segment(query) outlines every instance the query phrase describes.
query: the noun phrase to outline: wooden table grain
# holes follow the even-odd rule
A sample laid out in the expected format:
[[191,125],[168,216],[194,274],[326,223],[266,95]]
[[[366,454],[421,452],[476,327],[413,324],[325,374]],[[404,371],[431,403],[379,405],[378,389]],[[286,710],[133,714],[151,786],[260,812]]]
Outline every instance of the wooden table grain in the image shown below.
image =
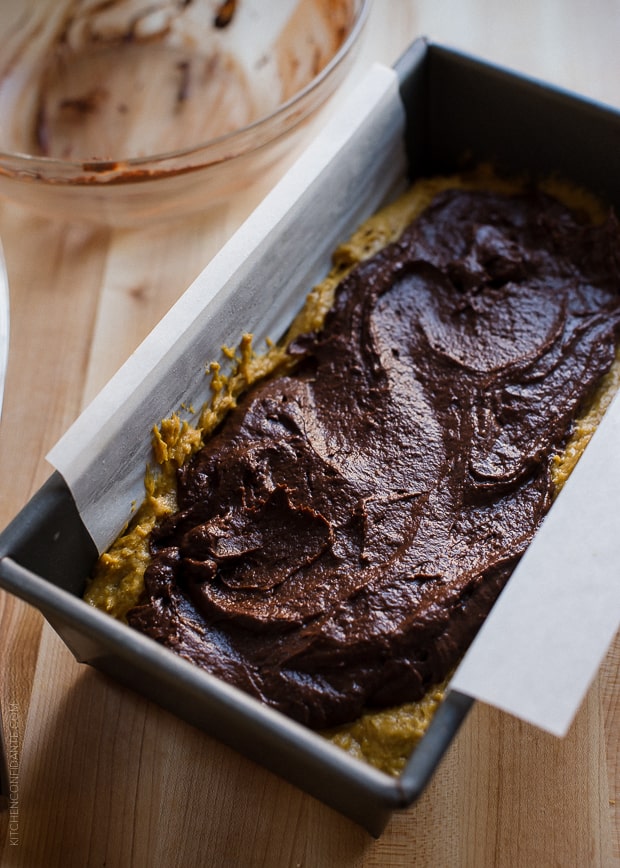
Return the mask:
[[[412,809],[396,814],[378,841],[338,814],[166,712],[87,667],[79,665],[36,611],[6,594],[0,594],[1,701],[4,720],[10,718],[20,753],[18,835],[9,835],[7,812],[0,817],[1,866],[98,868],[208,866],[341,868],[535,866],[610,866],[620,863],[618,792],[620,724],[620,640],[614,643],[566,739],[558,740],[493,709],[476,705],[426,792]],[[40,217],[0,201],[0,233],[5,249],[11,286],[11,355],[0,437],[0,525],[6,525],[50,473],[44,454],[245,218],[285,167],[285,163],[213,214],[161,228],[95,229]],[[620,108],[620,5],[617,0],[376,0],[352,77],[374,60],[391,64],[416,36],[424,35]]]

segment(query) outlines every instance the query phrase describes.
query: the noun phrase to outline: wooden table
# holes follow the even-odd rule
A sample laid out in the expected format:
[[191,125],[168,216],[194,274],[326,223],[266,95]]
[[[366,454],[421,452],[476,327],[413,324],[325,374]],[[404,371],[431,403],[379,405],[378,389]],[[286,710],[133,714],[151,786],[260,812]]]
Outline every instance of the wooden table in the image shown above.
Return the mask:
[[[620,723],[620,641],[611,649],[566,740],[558,740],[481,704],[470,715],[428,790],[410,811],[396,815],[379,841],[318,802],[150,703],[76,662],[36,611],[2,593],[0,597],[3,714],[18,726],[20,760],[18,844],[10,845],[7,813],[2,816],[2,866],[150,866],[311,866],[476,866],[609,866],[620,861],[618,794]],[[114,230],[65,225],[29,214],[8,203],[1,203],[0,226],[12,286],[11,355],[0,441],[0,523],[4,526],[49,474],[44,454],[258,202],[275,178],[269,177],[229,203],[214,216],[160,229]],[[415,37],[422,34],[620,107],[620,6],[616,0],[522,0],[518,3],[477,0],[376,0],[356,70],[376,59],[391,64]]]

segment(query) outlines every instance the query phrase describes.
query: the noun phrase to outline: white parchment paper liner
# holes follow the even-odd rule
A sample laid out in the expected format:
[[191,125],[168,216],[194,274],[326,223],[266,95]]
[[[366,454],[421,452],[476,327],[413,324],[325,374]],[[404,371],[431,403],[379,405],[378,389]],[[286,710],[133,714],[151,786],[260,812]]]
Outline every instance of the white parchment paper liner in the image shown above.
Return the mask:
[[[116,537],[144,493],[144,473],[151,456],[151,428],[183,405],[199,408],[210,396],[206,364],[221,357],[221,345],[236,345],[245,330],[254,333],[257,346],[266,336],[276,340],[285,330],[311,287],[327,273],[332,249],[404,185],[406,163],[403,145],[404,114],[394,71],[375,64],[340,112],[281,182],[203,272],[48,455],[71,489],[83,520],[101,552]],[[498,707],[557,735],[565,734],[620,623],[620,402],[616,400],[454,677],[449,687]]]

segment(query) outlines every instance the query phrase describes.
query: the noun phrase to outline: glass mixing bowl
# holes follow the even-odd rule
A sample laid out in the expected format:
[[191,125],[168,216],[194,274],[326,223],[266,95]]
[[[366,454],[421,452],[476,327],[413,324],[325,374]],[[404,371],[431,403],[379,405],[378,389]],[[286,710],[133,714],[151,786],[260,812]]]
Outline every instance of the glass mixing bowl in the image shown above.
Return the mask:
[[55,217],[131,225],[150,218],[164,218],[196,212],[242,188],[271,166],[291,145],[301,126],[333,93],[349,69],[371,0],[119,0],[103,3],[93,0],[3,0],[0,11],[3,50],[0,66],[0,195]]

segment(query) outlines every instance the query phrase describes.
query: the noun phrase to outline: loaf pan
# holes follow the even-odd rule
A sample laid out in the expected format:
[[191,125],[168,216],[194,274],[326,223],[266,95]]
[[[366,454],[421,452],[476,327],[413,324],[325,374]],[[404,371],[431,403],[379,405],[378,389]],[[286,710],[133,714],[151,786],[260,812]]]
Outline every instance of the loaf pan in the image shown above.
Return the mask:
[[[140,634],[87,605],[80,597],[98,551],[63,476],[56,470],[0,536],[0,586],[38,608],[79,661],[94,666],[253,759],[360,824],[374,836],[380,835],[392,812],[409,808],[424,790],[473,703],[468,697],[450,690],[400,777],[391,777],[346,754],[316,734],[213,677]],[[591,190],[616,207],[620,204],[620,116],[616,111],[424,39],[417,39],[396,64],[392,73],[404,120],[395,133],[404,156],[402,181],[458,170],[468,162],[490,161],[499,169],[544,175],[555,172]],[[329,268],[328,252],[342,240],[343,224],[337,220],[338,195],[329,198],[337,204],[324,222],[326,237],[323,272]],[[377,202],[362,202],[355,215],[360,220],[370,215]],[[222,305],[248,310],[233,296],[222,300]],[[360,175],[355,186],[362,194],[368,179]],[[295,261],[282,267],[296,268]]]

